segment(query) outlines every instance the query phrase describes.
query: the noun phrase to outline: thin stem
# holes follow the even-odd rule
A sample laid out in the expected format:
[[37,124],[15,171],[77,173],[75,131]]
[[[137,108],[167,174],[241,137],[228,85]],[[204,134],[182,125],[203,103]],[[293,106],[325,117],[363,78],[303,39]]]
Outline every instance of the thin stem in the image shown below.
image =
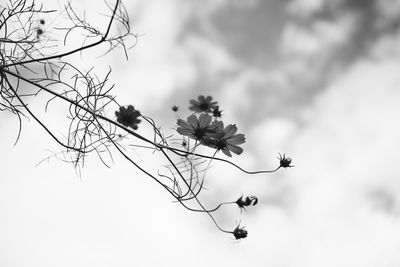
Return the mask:
[[29,60],[17,62],[5,65],[2,67],[7,68],[18,65],[22,65],[37,62],[44,61],[48,61],[53,59],[57,59],[68,56],[75,53],[83,51],[98,45],[104,42],[107,38],[113,21],[118,7],[120,3],[120,0],[116,0],[116,3],[112,14],[108,24],[107,29],[105,33],[101,38],[101,39],[96,42],[92,43],[88,45],[77,48],[64,53],[58,54],[51,56],[41,58],[37,58]]
[[35,121],[39,123],[39,124],[57,143],[66,148],[72,150],[82,153],[85,153],[85,151],[83,151],[77,148],[69,146],[61,142],[46,126],[42,123],[40,119],[37,118],[34,114],[28,107],[20,97],[6,77],[4,77],[4,78],[8,85],[10,89],[14,94],[21,104],[29,114],[33,117]]

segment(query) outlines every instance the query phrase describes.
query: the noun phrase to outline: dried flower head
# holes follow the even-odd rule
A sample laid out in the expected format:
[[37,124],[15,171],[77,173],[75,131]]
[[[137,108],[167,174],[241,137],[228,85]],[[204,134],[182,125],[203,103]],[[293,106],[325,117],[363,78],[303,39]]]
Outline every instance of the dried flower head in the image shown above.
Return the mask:
[[177,112],[179,109],[180,108],[176,105],[174,105],[174,107],[173,105],[171,109],[175,112]]
[[239,224],[234,230],[233,232],[232,232],[234,236],[237,240],[241,239],[246,238],[248,234],[247,230],[244,229],[244,227],[240,228]]
[[177,124],[178,125],[177,132],[183,135],[194,139],[199,141],[203,141],[205,137],[215,137],[221,135],[220,130],[222,127],[222,122],[218,122],[216,121],[212,122],[212,117],[207,114],[201,114],[198,119],[196,115],[192,115],[187,118],[187,122],[181,119],[178,119]]
[[137,118],[140,116],[140,112],[134,109],[133,105],[129,105],[126,109],[123,105],[118,109],[120,110],[115,112],[115,114],[117,118],[117,122],[127,127],[130,127],[134,129],[134,130],[138,129],[138,124],[142,121]]
[[206,113],[210,112],[217,107],[217,101],[212,101],[212,97],[210,96],[205,97],[202,95],[201,94],[198,98],[198,101],[194,100],[190,100],[191,106],[188,108],[191,110],[198,113],[206,112]]
[[283,157],[280,153],[278,158],[280,161],[280,167],[284,168],[293,167],[295,166],[290,165],[292,161],[292,159],[290,158],[286,158],[286,156],[287,155],[283,154]]
[[[243,151],[243,149],[237,145],[245,143],[245,136],[242,134],[236,134],[237,128],[235,124],[229,124],[220,132],[219,136],[213,138],[211,137],[205,137],[203,144],[221,151],[226,155],[230,157],[233,155],[230,152],[236,153],[234,154],[240,155]],[[222,126],[222,128],[224,123],[220,122]]]
[[222,112],[223,111],[219,110],[219,106],[216,106],[212,111],[214,117],[217,118],[219,118],[223,115],[221,114]]
[[254,206],[258,203],[258,198],[254,196],[247,196],[244,200],[242,195],[235,203],[238,205],[240,209],[244,209],[249,206],[251,205]]

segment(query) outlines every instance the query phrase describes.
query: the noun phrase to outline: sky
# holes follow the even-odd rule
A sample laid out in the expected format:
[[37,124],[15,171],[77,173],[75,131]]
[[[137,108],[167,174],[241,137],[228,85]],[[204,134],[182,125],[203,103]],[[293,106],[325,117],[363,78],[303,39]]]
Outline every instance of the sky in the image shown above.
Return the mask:
[[[120,104],[132,104],[144,114],[150,116],[167,132],[173,132],[177,116],[169,109],[174,105],[181,107],[180,118],[188,116],[189,100],[201,95],[211,95],[220,103],[225,123],[235,123],[246,138],[243,155],[233,157],[233,161],[251,170],[272,169],[278,165],[277,153],[285,153],[292,158],[295,167],[266,175],[246,175],[224,164],[213,163],[206,181],[208,190],[201,197],[209,205],[238,198],[241,194],[258,196],[259,204],[241,215],[236,209],[226,209],[217,216],[223,225],[233,229],[239,221],[249,232],[249,236],[240,242],[218,231],[207,216],[191,213],[175,203],[163,189],[117,155],[111,168],[104,167],[95,156],[88,158],[79,177],[72,166],[58,159],[50,159],[37,166],[38,162],[60,149],[33,120],[24,119],[21,138],[14,146],[19,121],[10,114],[0,112],[1,149],[0,160],[0,266],[241,266],[306,267],[329,266],[336,267],[399,266],[400,228],[399,212],[400,172],[397,167],[400,130],[397,115],[400,111],[400,46],[400,0],[251,0],[247,1],[231,0],[132,0],[125,3],[130,16],[132,31],[139,35],[136,45],[128,53],[128,62],[120,50],[101,58],[90,53],[75,60],[76,64],[94,65],[99,72],[113,68],[111,79],[116,85],[113,90]],[[93,14],[104,12],[104,6],[95,6],[88,0],[70,1],[74,6]],[[139,162],[150,168],[161,168],[163,164],[136,148]],[[51,112],[40,114],[56,125],[66,115],[61,108],[52,107]],[[63,6],[63,1],[44,1],[44,5]],[[44,103],[36,99],[30,104],[39,110]]]

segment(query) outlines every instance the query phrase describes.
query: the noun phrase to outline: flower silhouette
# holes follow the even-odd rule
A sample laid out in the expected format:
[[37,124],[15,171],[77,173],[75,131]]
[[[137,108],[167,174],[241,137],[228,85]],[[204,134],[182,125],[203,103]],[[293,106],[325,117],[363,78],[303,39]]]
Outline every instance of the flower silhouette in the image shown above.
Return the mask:
[[280,161],[280,167],[286,168],[290,167],[294,167],[292,164],[291,166],[292,160],[291,158],[286,158],[286,155],[284,154],[283,153],[283,157],[280,153],[278,158]]
[[241,210],[245,210],[245,208],[252,205],[253,206],[255,206],[258,202],[258,198],[254,196],[247,196],[244,200],[242,195],[235,203],[238,205]]
[[212,112],[214,117],[216,118],[220,118],[222,116],[222,112],[223,111],[219,110],[219,106],[215,106],[217,107],[213,108]]
[[190,100],[191,106],[188,108],[191,110],[198,113],[206,112],[206,113],[210,112],[217,107],[217,101],[213,101],[212,103],[212,97],[210,96],[205,97],[202,95],[201,94],[198,98],[198,101],[194,100]]
[[123,105],[118,109],[120,110],[115,112],[115,114],[117,118],[117,122],[127,127],[130,127],[134,129],[134,130],[138,129],[138,124],[142,121],[137,118],[140,116],[140,112],[134,109],[133,105],[129,105],[126,109]]
[[[243,149],[237,145],[245,143],[245,136],[242,134],[236,134],[237,128],[235,124],[231,125],[227,125],[219,135],[219,136],[212,138],[213,136],[205,138],[203,143],[208,146],[222,151],[226,155],[230,157],[232,156],[231,152],[236,153],[234,154],[240,155],[243,151]],[[223,128],[223,124],[221,121],[222,126]]]
[[244,227],[240,228],[240,226],[237,226],[232,233],[237,240],[244,238],[246,238],[248,234],[247,230],[244,229]]
[[206,136],[207,137],[214,138],[222,135],[223,123],[216,121],[212,122],[212,117],[207,114],[201,114],[199,118],[193,114],[187,118],[187,122],[181,119],[178,119],[177,124],[178,125],[177,132],[181,134],[202,142]]
[[172,111],[176,112],[180,109],[179,108],[177,105],[173,105],[171,109],[172,109]]

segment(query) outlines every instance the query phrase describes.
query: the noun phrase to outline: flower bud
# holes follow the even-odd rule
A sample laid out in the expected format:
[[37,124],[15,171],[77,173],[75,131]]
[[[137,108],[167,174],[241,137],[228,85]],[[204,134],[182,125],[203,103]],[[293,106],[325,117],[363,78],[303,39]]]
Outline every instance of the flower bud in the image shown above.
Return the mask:
[[240,207],[238,208],[244,209],[249,206],[251,205],[253,206],[257,204],[258,202],[258,198],[254,196],[247,196],[244,200],[242,195],[235,203]]
[[290,158],[286,158],[286,156],[284,153],[283,156],[280,154],[279,153],[279,158],[278,158],[280,161],[280,167],[285,168],[292,167],[294,166],[290,165],[292,161],[292,159]]
[[232,233],[233,233],[234,237],[238,240],[244,238],[246,238],[248,234],[248,232],[243,228],[245,227],[241,228],[238,226],[237,226]]

